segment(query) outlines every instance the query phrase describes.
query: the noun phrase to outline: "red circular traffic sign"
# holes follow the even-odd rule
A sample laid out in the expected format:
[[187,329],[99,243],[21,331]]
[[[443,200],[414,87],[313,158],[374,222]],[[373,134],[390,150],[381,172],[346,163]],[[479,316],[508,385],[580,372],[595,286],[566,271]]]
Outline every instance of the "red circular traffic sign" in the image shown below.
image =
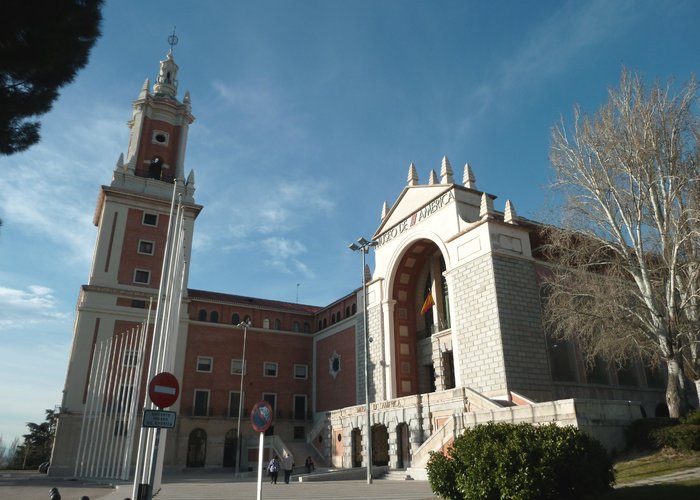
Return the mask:
[[148,393],[151,400],[156,406],[162,409],[169,407],[176,402],[179,395],[179,384],[177,378],[172,374],[168,372],[161,372],[153,377],[148,386]]
[[271,405],[266,401],[261,401],[255,404],[251,412],[251,423],[254,430],[261,433],[267,431],[272,422],[273,413]]

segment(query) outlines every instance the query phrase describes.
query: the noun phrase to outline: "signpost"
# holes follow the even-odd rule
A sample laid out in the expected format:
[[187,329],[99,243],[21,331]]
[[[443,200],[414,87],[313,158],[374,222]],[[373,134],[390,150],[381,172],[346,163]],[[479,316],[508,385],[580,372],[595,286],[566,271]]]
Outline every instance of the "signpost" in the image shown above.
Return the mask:
[[272,423],[273,413],[271,405],[266,401],[260,401],[254,405],[251,414],[251,423],[254,430],[260,433],[259,442],[258,478],[257,493],[257,500],[262,500],[262,472],[264,441],[264,433],[268,430]]
[[149,397],[155,406],[161,409],[161,410],[144,410],[143,427],[151,427],[156,428],[149,483],[146,487],[146,491],[145,500],[152,500],[152,490],[154,485],[158,454],[161,428],[173,428],[175,424],[176,412],[166,411],[161,411],[171,406],[176,402],[179,395],[179,383],[176,377],[172,373],[166,372],[161,372],[153,377],[148,386],[148,391]]

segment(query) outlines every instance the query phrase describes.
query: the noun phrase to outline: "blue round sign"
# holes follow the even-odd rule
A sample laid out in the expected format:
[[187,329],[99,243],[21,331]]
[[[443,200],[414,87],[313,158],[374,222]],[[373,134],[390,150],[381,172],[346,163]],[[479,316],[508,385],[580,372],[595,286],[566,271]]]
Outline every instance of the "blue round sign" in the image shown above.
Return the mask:
[[272,406],[266,401],[261,401],[255,404],[251,412],[251,423],[254,430],[258,432],[265,432],[271,426],[273,415]]

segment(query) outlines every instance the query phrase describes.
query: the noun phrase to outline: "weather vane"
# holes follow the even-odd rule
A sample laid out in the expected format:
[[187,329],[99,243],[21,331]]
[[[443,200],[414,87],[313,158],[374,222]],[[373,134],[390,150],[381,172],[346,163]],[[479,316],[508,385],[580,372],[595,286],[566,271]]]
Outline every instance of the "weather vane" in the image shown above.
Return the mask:
[[170,45],[171,51],[174,46],[177,45],[178,41],[178,38],[175,34],[176,25],[175,27],[174,25],[173,34],[168,37],[168,44]]

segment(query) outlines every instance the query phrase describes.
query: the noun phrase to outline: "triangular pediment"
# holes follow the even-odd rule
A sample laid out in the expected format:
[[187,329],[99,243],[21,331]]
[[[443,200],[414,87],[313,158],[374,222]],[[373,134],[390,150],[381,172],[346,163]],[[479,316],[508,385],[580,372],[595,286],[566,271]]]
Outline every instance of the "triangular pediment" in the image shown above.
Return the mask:
[[430,185],[406,186],[375,233],[375,237],[380,234],[386,229],[390,228],[399,223],[434,199],[453,188],[454,184],[436,184]]

